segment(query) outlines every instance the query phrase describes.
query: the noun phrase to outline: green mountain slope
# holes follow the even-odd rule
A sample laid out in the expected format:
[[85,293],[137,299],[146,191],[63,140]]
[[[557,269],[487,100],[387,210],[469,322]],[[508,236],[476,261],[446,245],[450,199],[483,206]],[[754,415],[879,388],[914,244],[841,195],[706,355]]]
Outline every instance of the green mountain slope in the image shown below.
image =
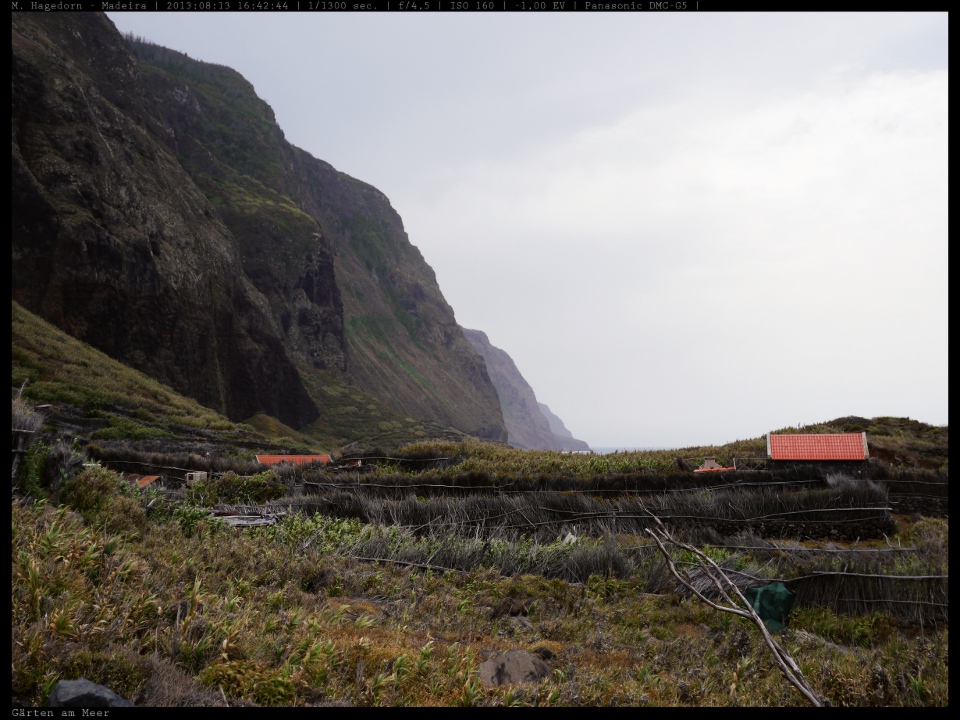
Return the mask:
[[263,411],[297,428],[319,416],[268,312],[267,303],[244,273],[233,236],[175,157],[176,140],[141,81],[138,67],[113,25],[97,13],[37,13],[12,16],[12,297],[22,305],[77,338],[237,421]]
[[12,384],[27,401],[42,407],[48,425],[64,437],[82,437],[103,444],[113,441],[162,443],[169,450],[176,446],[190,450],[198,443],[215,442],[237,450],[275,447],[324,448],[265,415],[257,415],[252,422],[265,433],[248,424],[238,424],[142,373],[126,366],[76,339],[13,302],[11,320],[12,342]]
[[350,441],[417,425],[421,434],[440,427],[498,441],[507,438],[499,403],[482,359],[466,341],[427,264],[404,232],[402,221],[383,194],[287,143],[270,109],[237,72],[120,35],[104,15],[18,14],[13,29],[14,300],[83,341],[237,421],[265,412],[295,429]]

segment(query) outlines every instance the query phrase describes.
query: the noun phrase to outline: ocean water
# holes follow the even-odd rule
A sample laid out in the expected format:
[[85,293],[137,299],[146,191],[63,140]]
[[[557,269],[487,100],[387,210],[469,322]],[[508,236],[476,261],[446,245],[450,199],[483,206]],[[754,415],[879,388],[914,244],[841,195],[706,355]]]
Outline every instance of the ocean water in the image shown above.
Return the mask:
[[616,452],[633,452],[640,451],[663,450],[669,450],[674,448],[666,448],[660,447],[646,446],[644,447],[595,447],[591,448],[596,454],[610,454]]

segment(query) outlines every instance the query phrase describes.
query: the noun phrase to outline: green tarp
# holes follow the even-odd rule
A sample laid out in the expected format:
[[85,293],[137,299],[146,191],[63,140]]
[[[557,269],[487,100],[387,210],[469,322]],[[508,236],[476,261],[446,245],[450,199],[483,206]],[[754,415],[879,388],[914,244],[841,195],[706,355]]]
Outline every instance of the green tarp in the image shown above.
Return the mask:
[[768,585],[745,590],[744,595],[766,626],[772,632],[779,632],[782,628],[790,611],[795,594],[789,590],[780,582],[775,582]]

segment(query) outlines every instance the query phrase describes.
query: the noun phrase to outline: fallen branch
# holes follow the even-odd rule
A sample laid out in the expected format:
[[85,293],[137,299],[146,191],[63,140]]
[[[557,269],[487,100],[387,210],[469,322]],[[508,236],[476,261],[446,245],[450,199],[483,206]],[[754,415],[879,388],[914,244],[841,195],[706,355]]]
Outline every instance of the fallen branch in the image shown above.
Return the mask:
[[[773,638],[760,618],[738,588],[715,562],[698,549],[688,544],[674,540],[658,517],[650,512],[658,527],[645,529],[656,543],[674,577],[702,601],[717,610],[737,615],[753,622],[760,630],[767,645],[773,654],[775,662],[785,677],[814,707],[822,707],[822,703],[813,692],[793,658]],[[664,546],[664,541],[693,553],[700,559],[703,571],[713,582],[728,605],[723,605],[712,601],[697,590],[685,575],[678,571],[671,556]],[[747,609],[743,610],[732,600],[727,592],[727,587],[731,587]],[[721,578],[726,584],[721,583]]]
[[353,555],[344,555],[341,557],[349,557],[359,561],[370,562],[379,562],[390,563],[400,565],[444,572],[469,573],[469,571],[447,567],[394,559],[384,558],[368,557]]
[[855,577],[878,578],[901,581],[906,580],[912,581],[933,580],[948,580],[949,575],[931,575],[915,576],[901,575],[873,574],[838,571],[824,571],[780,581],[784,583],[792,582],[797,580],[828,576],[844,576]]

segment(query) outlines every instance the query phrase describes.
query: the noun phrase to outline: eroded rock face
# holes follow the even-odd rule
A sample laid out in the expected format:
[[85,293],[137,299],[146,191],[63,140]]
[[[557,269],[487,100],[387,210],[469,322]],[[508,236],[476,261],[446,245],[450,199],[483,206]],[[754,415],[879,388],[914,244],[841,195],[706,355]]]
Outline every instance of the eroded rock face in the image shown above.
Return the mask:
[[[126,42],[103,13],[17,15],[13,23],[12,117],[13,241],[13,300],[79,339],[238,421],[263,412],[298,430],[330,411],[323,383],[346,383],[394,413],[494,440],[507,440],[499,401],[482,359],[467,342],[428,265],[404,232],[402,221],[383,194],[287,143],[270,109],[238,73],[148,43]],[[352,400],[343,402],[352,413],[376,405]]]
[[551,672],[549,665],[536,655],[523,651],[509,651],[503,655],[486,661],[479,666],[480,680],[485,686],[495,686],[528,682],[535,682],[549,676]]
[[564,446],[562,449],[567,450],[578,450],[589,451],[590,449],[587,443],[581,440],[575,439],[571,432],[567,428],[561,419],[551,411],[549,407],[542,402],[538,402],[538,406],[541,412],[547,420],[552,434],[557,437]]
[[319,415],[287,353],[266,301],[245,275],[231,233],[175,157],[176,135],[161,119],[141,80],[138,64],[109,20],[100,13],[21,14],[13,18],[12,103],[12,295],[26,308],[114,358],[161,381],[238,421],[263,411],[299,428]]
[[[565,450],[590,450],[585,442],[575,439],[566,429],[561,420],[546,407],[537,401],[534,391],[519,371],[511,357],[503,350],[492,345],[484,331],[465,329],[464,334],[477,352],[483,357],[501,405],[508,434],[508,442],[513,446],[526,449]],[[553,426],[561,433],[554,432]]]
[[178,52],[147,43],[133,42],[130,46],[144,70],[143,79],[149,95],[154,98],[161,122],[170,127],[177,141],[177,156],[187,174],[216,208],[218,214],[233,237],[246,276],[267,301],[275,323],[281,330],[287,350],[309,365],[320,370],[344,370],[346,366],[342,300],[335,273],[333,249],[315,217],[303,211],[291,197],[299,189],[285,181],[293,168],[292,149],[286,142],[269,106],[257,97],[250,83],[230,68],[198,62]]
[[198,62],[174,51],[143,43],[132,43],[150,90],[178,140],[178,155],[188,173],[217,208],[237,242],[245,273],[268,300],[274,319],[285,335],[286,346],[299,365],[335,374],[402,415],[430,420],[482,438],[507,439],[497,395],[483,362],[464,337],[429,265],[406,235],[401,218],[381,191],[339,171],[286,141],[270,107],[257,96],[249,82],[229,68]]

